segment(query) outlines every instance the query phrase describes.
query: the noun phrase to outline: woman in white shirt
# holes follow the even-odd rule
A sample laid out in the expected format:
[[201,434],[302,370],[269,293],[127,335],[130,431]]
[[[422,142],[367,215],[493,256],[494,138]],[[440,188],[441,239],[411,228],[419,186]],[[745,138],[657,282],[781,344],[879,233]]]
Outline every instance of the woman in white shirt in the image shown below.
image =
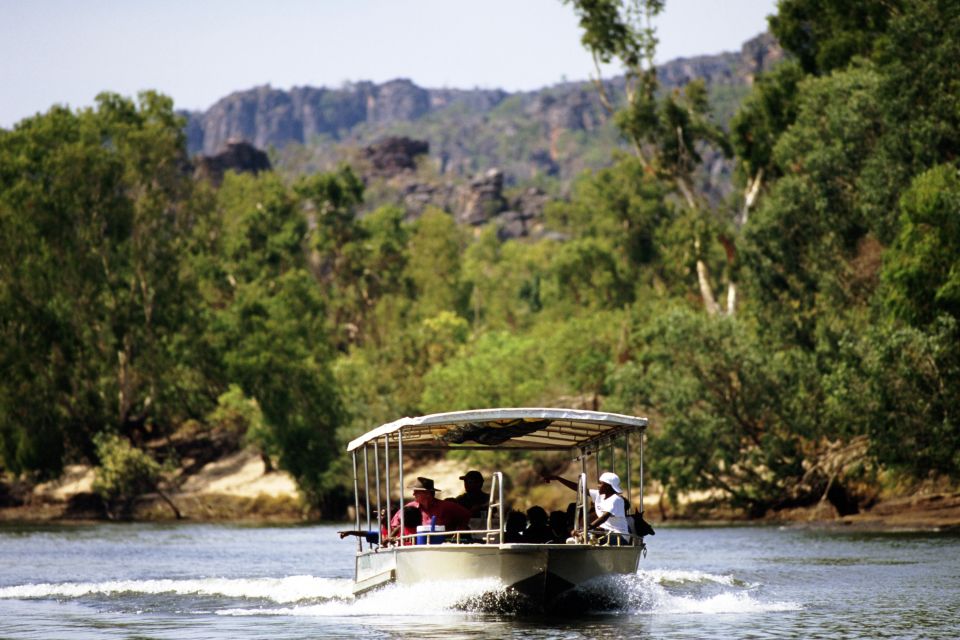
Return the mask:
[[[619,477],[615,473],[605,472],[600,475],[598,489],[590,489],[589,493],[593,501],[596,516],[588,525],[588,529],[599,529],[611,532],[611,544],[629,544],[629,531],[626,513],[626,501],[622,496],[622,490]],[[559,476],[543,474],[543,480],[548,483],[555,480],[575,491],[578,487],[576,483]]]

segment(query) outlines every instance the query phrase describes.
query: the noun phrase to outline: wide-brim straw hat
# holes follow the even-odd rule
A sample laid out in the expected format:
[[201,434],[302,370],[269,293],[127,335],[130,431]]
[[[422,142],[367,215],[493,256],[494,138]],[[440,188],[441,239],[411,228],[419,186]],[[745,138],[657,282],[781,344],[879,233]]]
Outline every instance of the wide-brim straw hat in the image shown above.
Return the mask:
[[439,492],[440,490],[435,488],[433,479],[424,477],[417,477],[415,482],[408,486],[408,489],[415,491],[422,491]]

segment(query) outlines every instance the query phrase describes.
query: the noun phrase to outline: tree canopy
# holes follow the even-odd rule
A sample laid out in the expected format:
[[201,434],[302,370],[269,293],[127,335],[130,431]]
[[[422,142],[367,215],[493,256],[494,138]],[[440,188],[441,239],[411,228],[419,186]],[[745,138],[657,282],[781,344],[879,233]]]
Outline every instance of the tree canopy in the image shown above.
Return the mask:
[[[960,82],[960,7],[945,0],[870,1],[782,0],[770,24],[788,59],[756,81],[731,122],[718,121],[702,82],[663,92],[653,63],[660,1],[569,0],[583,30],[583,44],[598,62],[620,62],[625,74],[623,96],[598,77],[596,85],[625,143],[603,169],[586,172],[547,206],[540,235],[503,240],[494,225],[468,229],[439,207],[416,213],[397,203],[375,206],[358,170],[348,166],[287,180],[271,172],[227,175],[218,187],[194,177],[182,127],[169,99],[148,91],[135,100],[104,93],[91,110],[52,109],[0,132],[0,434],[0,455],[6,472],[48,478],[70,461],[104,462],[105,451],[120,452],[153,480],[157,469],[134,449],[171,435],[188,422],[247,431],[246,441],[295,476],[311,502],[326,506],[341,491],[342,444],[359,433],[398,416],[500,405],[569,405],[650,415],[651,475],[669,494],[710,491],[755,514],[830,498],[841,510],[866,501],[884,484],[958,478],[960,435],[953,404],[960,395]],[[726,200],[710,197],[699,187],[709,149],[734,158],[736,191]]]

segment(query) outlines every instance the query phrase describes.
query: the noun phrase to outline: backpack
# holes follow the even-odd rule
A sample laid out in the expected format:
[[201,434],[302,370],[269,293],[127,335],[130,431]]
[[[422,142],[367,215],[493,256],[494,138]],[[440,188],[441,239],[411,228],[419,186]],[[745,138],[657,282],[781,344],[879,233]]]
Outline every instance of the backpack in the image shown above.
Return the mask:
[[[655,535],[655,531],[649,523],[644,520],[643,516],[643,512],[638,510],[632,514],[627,516],[629,532],[638,537],[642,537],[648,535]],[[624,501],[625,512],[629,512],[630,508],[630,504],[621,496]]]
[[636,511],[635,513],[628,517],[628,522],[634,535],[641,537],[648,535],[655,535],[655,532],[652,526],[644,520],[642,511]]

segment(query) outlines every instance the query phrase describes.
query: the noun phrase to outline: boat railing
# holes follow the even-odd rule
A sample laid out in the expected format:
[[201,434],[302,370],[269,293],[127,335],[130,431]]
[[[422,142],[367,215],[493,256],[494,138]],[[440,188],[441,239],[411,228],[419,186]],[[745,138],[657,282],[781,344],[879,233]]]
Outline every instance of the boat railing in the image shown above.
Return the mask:
[[503,537],[504,515],[504,485],[502,472],[497,471],[492,474],[491,481],[490,501],[487,508],[486,523],[486,529],[474,529],[446,531],[427,531],[402,535],[397,539],[392,540],[390,544],[398,544],[402,546],[408,546],[422,544],[440,544],[434,540],[439,537],[442,542],[451,542],[457,544],[482,542],[489,544],[501,544]]
[[589,532],[588,542],[595,546],[625,547],[634,546],[645,546],[642,537],[629,533],[624,534],[605,530],[595,530]]
[[[505,508],[503,474],[498,471],[493,473],[491,478],[490,501],[487,508],[486,521],[486,528],[480,529],[429,531],[421,531],[402,535],[389,541],[386,546],[414,546],[446,543],[463,544],[485,543],[490,544],[502,544],[505,524],[504,513]],[[585,523],[589,522],[589,498],[587,473],[581,473],[578,478],[577,488],[576,519],[573,537],[576,543],[603,547],[638,546],[645,548],[643,537],[631,533],[623,534],[602,530],[586,530]]]
[[[578,543],[586,544],[590,542],[587,525],[589,521],[587,510],[588,506],[587,477],[587,473],[583,472],[578,476],[577,491],[577,501],[575,511],[573,526],[573,536]],[[579,520],[581,526],[577,526]]]
[[[495,542],[499,544],[503,542],[504,514],[503,473],[498,471],[493,473],[491,481],[491,489],[490,493],[491,499],[487,509],[486,530],[484,533],[484,540],[489,543]],[[497,522],[496,528],[494,528],[494,514],[496,514]]]
[[[502,540],[502,529],[494,528],[477,530],[469,530],[422,532],[403,535],[397,540],[391,540],[389,544],[394,545],[398,542],[403,546],[420,546],[424,544],[441,544],[435,541],[436,538],[441,538],[443,543],[464,544],[470,544],[482,542],[488,544],[500,544]],[[579,544],[586,544],[597,547],[629,547],[638,546],[645,549],[643,537],[632,534],[620,534],[609,531],[590,531],[585,537],[579,533],[575,541]]]

